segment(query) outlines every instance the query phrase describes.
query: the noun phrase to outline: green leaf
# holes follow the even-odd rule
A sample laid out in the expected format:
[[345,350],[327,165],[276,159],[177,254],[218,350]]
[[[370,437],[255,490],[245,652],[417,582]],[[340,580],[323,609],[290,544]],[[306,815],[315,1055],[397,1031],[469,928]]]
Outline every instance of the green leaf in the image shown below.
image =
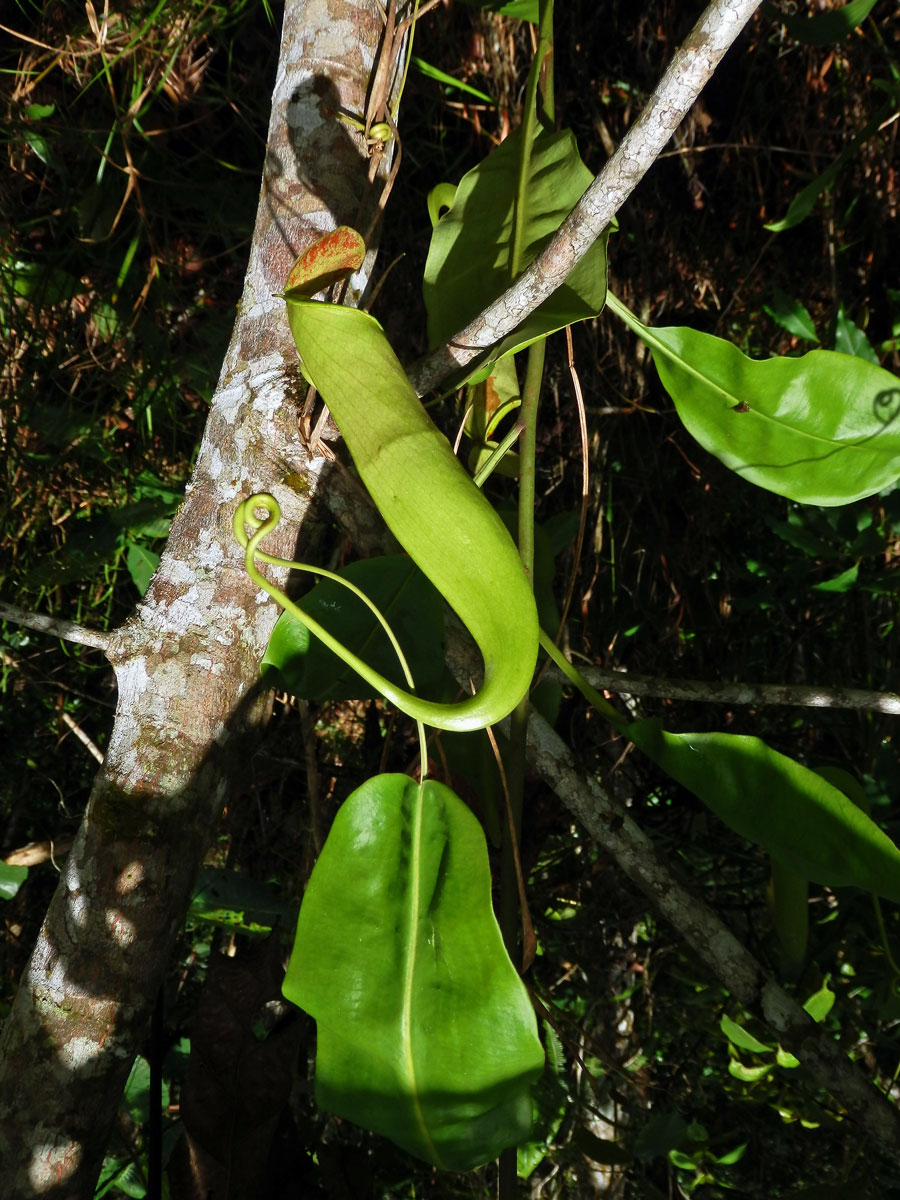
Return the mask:
[[292,909],[281,898],[277,889],[270,884],[255,881],[230,869],[205,867],[199,870],[188,912],[191,918],[207,921],[218,926],[251,934],[267,934],[278,924],[289,925],[296,913],[296,905]]
[[[516,193],[523,134],[520,129],[461,180],[452,207],[434,228],[425,271],[423,293],[428,313],[429,340],[434,346],[453,335],[508,286]],[[571,130],[552,133],[538,127],[530,151],[526,183],[526,208],[519,218],[523,223],[521,269],[527,267],[553,235],[592,181],[593,175],[582,162]],[[492,352],[492,360],[524,347],[541,337],[579,321],[595,317],[605,305],[607,271],[605,234],[571,273],[565,283]]]
[[602,1139],[583,1126],[578,1126],[575,1130],[572,1140],[577,1149],[592,1161],[601,1165],[616,1166],[623,1166],[628,1165],[634,1160],[632,1155],[622,1143],[606,1139]]
[[715,1157],[714,1161],[721,1165],[733,1165],[740,1161],[744,1154],[747,1148],[749,1143],[741,1143],[731,1150],[720,1156]]
[[28,866],[13,865],[0,861],[0,900],[10,900],[15,896],[28,874]]
[[781,327],[794,336],[815,343],[819,342],[813,321],[807,309],[801,302],[790,297],[780,289],[775,288],[771,305],[764,305],[764,309]]
[[863,329],[853,323],[847,316],[843,305],[840,304],[836,321],[835,340],[834,349],[839,352],[859,357],[879,366],[879,359]]
[[634,1154],[636,1158],[645,1159],[667,1155],[671,1149],[675,1149],[682,1143],[686,1135],[687,1124],[678,1112],[664,1112],[653,1116],[641,1130],[635,1143]]
[[495,6],[501,15],[530,22],[537,25],[539,21],[539,0],[508,0],[508,2],[499,6]]
[[799,1060],[792,1054],[784,1049],[779,1045],[776,1051],[776,1061],[777,1065],[785,1069],[797,1069],[800,1065]]
[[787,866],[776,856],[771,861],[771,877],[766,890],[770,915],[783,952],[782,968],[793,979],[800,973],[807,949],[809,922],[809,911],[808,880]]
[[816,1023],[821,1023],[832,1009],[836,999],[835,993],[830,989],[826,980],[818,991],[812,994],[803,1005],[804,1009]]
[[[443,679],[443,608],[439,593],[406,555],[393,555],[358,561],[337,572],[362,590],[387,618],[405,653],[419,692],[434,694]],[[381,694],[316,638],[311,638],[305,625],[287,611],[277,622],[261,665],[264,675],[269,668],[276,671],[285,690],[298,697],[320,701],[370,698]],[[401,687],[405,682],[397,656],[381,624],[359,597],[333,580],[323,579],[302,600],[303,610],[312,615],[340,641],[380,673]]]
[[816,882],[836,886],[857,886],[900,903],[900,851],[872,820],[837,789],[814,772],[770,748],[758,738],[720,733],[672,734],[664,730],[658,720],[650,719],[627,726],[628,737],[669,775],[690,790],[739,835],[763,846],[799,875]]
[[445,1169],[467,1171],[528,1137],[533,1119],[530,1086],[542,1073],[544,1058],[528,996],[506,954],[491,906],[491,881],[483,832],[471,812],[448,788],[430,780],[421,785],[402,775],[383,775],[364,784],[342,806],[314,870],[302,904],[293,951],[284,985],[284,995],[317,1019],[316,1097],[322,1107],[391,1139],[414,1155]]
[[739,1048],[751,1052],[761,1054],[770,1052],[774,1047],[762,1043],[742,1027],[723,1013],[720,1022],[720,1029],[729,1041]]
[[820,46],[839,41],[864,21],[874,6],[877,0],[850,0],[850,2],[811,17],[797,15],[781,14],[780,19],[792,37],[803,44]]
[[539,23],[539,0],[506,0],[505,4],[503,0],[462,0],[463,3],[471,7],[478,7],[496,11],[505,16],[528,21],[535,24]]
[[410,58],[410,63],[424,76],[442,84],[449,88],[461,91],[474,96],[491,107],[495,107],[495,102],[491,97],[467,83],[457,79],[417,56],[413,54]]
[[537,656],[538,624],[533,592],[512,539],[486,497],[476,487],[421,404],[377,321],[359,310],[311,301],[287,300],[288,318],[304,367],[333,414],[364,483],[395,537],[467,626],[485,659],[484,684],[474,696],[453,705],[431,703],[398,688],[382,677],[370,679],[364,663],[350,663],[402,711],[439,728],[462,730],[482,727],[500,720],[514,708],[530,685]]
[[[863,128],[844,148],[832,163],[800,191],[793,199],[783,219],[766,224],[765,228],[773,232],[783,232],[802,222],[812,210],[817,200],[834,182],[843,166],[853,157],[864,143],[878,131],[884,119],[889,115],[894,103],[892,99],[891,104],[880,109],[866,124]],[[891,85],[886,89],[891,91]]]
[[757,1082],[769,1074],[774,1070],[774,1064],[768,1064],[752,1067],[746,1066],[738,1060],[732,1059],[728,1066],[729,1074],[744,1082]]
[[53,115],[56,109],[55,104],[42,104],[37,103],[26,105],[23,110],[24,115],[30,119],[37,120],[44,119]]
[[650,348],[662,382],[687,430],[702,446],[740,476],[761,487],[801,502],[828,506],[844,504],[874,494],[896,481],[900,473],[900,378],[861,359],[818,349],[799,358],[776,357],[761,361],[748,359],[731,343],[687,327],[647,328],[630,315],[621,314]]
[[160,556],[156,553],[139,544],[127,541],[126,564],[130,577],[141,595],[145,594],[153,574],[159,564]]
[[832,578],[813,585],[813,590],[836,593],[843,593],[853,589],[858,581],[859,569],[859,564],[857,563],[838,575]]

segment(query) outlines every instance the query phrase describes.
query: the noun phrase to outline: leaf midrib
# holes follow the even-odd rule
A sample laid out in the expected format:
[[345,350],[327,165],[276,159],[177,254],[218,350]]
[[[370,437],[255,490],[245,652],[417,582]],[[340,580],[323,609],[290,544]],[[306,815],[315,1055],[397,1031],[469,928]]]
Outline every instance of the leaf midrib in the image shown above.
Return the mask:
[[429,1133],[419,1094],[412,1043],[412,1014],[420,909],[421,865],[421,845],[423,829],[424,799],[424,781],[417,786],[415,813],[413,823],[409,879],[409,907],[404,972],[404,982],[401,1018],[401,1033],[404,1067],[407,1080],[407,1087],[413,1108],[414,1116],[421,1138],[436,1166],[443,1166],[443,1161]]

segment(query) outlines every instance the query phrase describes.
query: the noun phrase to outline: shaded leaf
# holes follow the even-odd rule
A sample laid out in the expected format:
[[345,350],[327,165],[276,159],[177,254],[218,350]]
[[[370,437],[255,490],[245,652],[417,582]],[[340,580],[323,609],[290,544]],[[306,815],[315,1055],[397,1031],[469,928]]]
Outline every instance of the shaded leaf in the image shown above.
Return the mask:
[[322,1107],[388,1137],[417,1156],[445,1169],[465,1170],[485,1162],[528,1136],[532,1121],[530,1085],[542,1073],[544,1058],[528,996],[506,953],[491,905],[491,882],[484,836],[472,812],[447,788],[430,780],[421,785],[402,775],[383,775],[364,784],[342,806],[314,870],[303,901],[283,993],[317,1019],[316,1096]]
[[[430,344],[436,345],[453,335],[509,285],[515,205],[523,132],[520,128],[461,180],[452,206],[433,231],[423,282]],[[551,237],[590,184],[594,176],[581,161],[572,131],[552,133],[538,127],[530,151],[526,178],[520,270],[528,266]],[[606,235],[597,241],[559,289],[524,320],[517,330],[492,351],[491,359],[499,358],[567,325],[596,316],[603,308],[606,292]]]
[[879,362],[878,357],[863,329],[852,322],[847,316],[843,305],[841,305],[837,314],[834,349],[839,352],[859,357],[878,366]]
[[772,749],[758,738],[720,733],[672,734],[664,730],[658,720],[650,719],[627,726],[627,733],[637,746],[673,778],[689,789],[739,835],[764,846],[796,873],[812,881],[833,886],[857,886],[900,902],[900,851],[878,826],[839,791],[816,773]]
[[160,558],[158,554],[139,544],[127,541],[126,564],[130,577],[141,595],[145,593],[152,577],[159,563]]
[[794,336],[815,343],[819,341],[812,318],[804,305],[797,300],[790,297],[780,289],[774,289],[772,304],[764,304],[764,309],[781,327]]
[[634,1154],[636,1158],[650,1158],[666,1155],[681,1144],[687,1134],[687,1124],[677,1111],[654,1115],[641,1130],[635,1143]]
[[602,1139],[583,1126],[578,1126],[573,1135],[573,1143],[583,1154],[594,1162],[601,1165],[620,1166],[628,1165],[633,1159],[632,1154],[620,1143],[606,1139]]
[[[408,556],[393,555],[358,561],[337,572],[361,589],[385,616],[406,654],[418,691],[433,695],[443,678],[443,608],[439,594]],[[381,694],[316,638],[311,638],[305,625],[286,611],[276,624],[260,668],[276,672],[284,689],[296,696],[318,701],[370,698]],[[323,579],[301,600],[302,609],[314,617],[342,643],[381,674],[400,686],[406,686],[398,657],[385,632],[370,609],[355,594],[330,579]]]
[[292,908],[282,900],[277,889],[270,884],[255,881],[231,869],[204,867],[198,873],[188,912],[189,916],[228,928],[254,934],[268,934],[277,923],[287,927],[295,918],[296,906]]
[[173,1151],[169,1172],[173,1195],[214,1197],[218,1200],[243,1200],[263,1194],[264,1165],[282,1112],[290,1094],[295,1059],[304,1025],[293,1013],[287,1020],[278,1018],[282,973],[280,940],[274,936],[258,948],[234,956],[211,955],[208,976],[199,997],[192,1026],[191,1053],[181,1095],[181,1113],[185,1135]]
[[780,19],[791,36],[796,40],[806,45],[827,45],[840,40],[862,23],[872,10],[877,0],[850,0],[850,2],[809,17],[799,15],[781,14]]
[[862,145],[877,132],[893,105],[889,105],[879,110],[827,168],[812,180],[795,196],[782,219],[766,224],[765,228],[773,232],[784,232],[802,222],[812,210],[817,200],[834,182],[843,166],[852,159]]

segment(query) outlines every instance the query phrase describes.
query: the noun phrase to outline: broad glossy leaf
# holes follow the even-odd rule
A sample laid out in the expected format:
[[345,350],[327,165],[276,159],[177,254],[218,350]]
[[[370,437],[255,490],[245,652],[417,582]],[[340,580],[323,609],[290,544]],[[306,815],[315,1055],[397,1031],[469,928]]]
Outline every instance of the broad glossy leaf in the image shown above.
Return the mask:
[[[511,245],[520,156],[523,134],[521,129],[507,139],[492,154],[462,178],[450,211],[440,219],[433,232],[423,283],[430,343],[434,346],[453,335],[509,285]],[[581,159],[571,130],[554,133],[538,128],[530,151],[520,269],[524,269],[539,254],[594,178]],[[605,305],[607,271],[606,236],[602,237],[568,277],[566,282],[497,347],[491,358],[501,357],[563,327],[596,316]]]
[[798,358],[748,359],[732,343],[686,327],[651,328],[642,335],[651,350],[663,385],[672,398],[683,424],[702,446],[745,480],[800,502],[829,506],[844,504],[877,493],[900,477],[900,378],[859,358],[818,349]]
[[834,886],[857,886],[900,903],[900,851],[870,818],[820,775],[774,750],[758,738],[720,733],[670,734],[655,718],[627,726],[629,738],[671,777],[690,790],[739,835],[762,846],[799,875],[818,883]]
[[[409,558],[399,554],[363,560],[348,565],[337,573],[357,586],[373,601],[389,623],[404,650],[418,690],[433,695],[443,678],[443,607],[439,594]],[[260,668],[276,670],[284,689],[301,698],[323,701],[370,698],[381,694],[316,638],[311,638],[305,625],[286,611],[276,624]],[[396,652],[371,610],[352,591],[329,579],[321,579],[303,599],[301,605],[347,647],[398,686],[406,686]]]
[[402,775],[383,775],[364,784],[343,804],[317,863],[302,903],[294,948],[284,984],[285,995],[317,1019],[316,1095],[320,1106],[391,1139],[420,1158],[447,1169],[466,1171],[529,1136],[532,1119],[530,1087],[544,1068],[535,1017],[524,988],[506,954],[491,906],[491,884],[485,841],[477,820],[457,796],[437,782],[418,783]]

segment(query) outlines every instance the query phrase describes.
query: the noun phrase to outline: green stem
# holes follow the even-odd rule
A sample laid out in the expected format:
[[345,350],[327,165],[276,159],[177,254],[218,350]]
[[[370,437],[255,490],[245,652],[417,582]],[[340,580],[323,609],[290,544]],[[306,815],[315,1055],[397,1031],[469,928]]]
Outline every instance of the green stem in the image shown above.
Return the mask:
[[499,465],[502,459],[512,447],[523,432],[523,426],[518,422],[505,436],[492,452],[483,465],[473,477],[473,481],[477,487],[481,488],[493,472]]
[[[521,834],[526,762],[526,744],[529,702],[526,694],[511,714],[507,766],[507,776],[512,830],[505,830],[501,859],[500,927],[510,956],[516,957],[518,890],[516,884],[516,850]],[[546,339],[541,338],[529,348],[519,421],[522,430],[519,442],[520,457],[517,541],[520,558],[533,588],[536,434],[540,394],[546,351]],[[552,20],[553,0],[541,0],[538,45],[530,73],[525,97],[513,237],[510,258],[511,276],[515,277],[520,270],[529,159],[537,115],[537,91],[541,64],[552,45]]]
[[891,951],[885,926],[879,897],[873,893],[872,898],[875,914],[883,949],[889,966],[894,978],[894,987],[896,991],[900,979],[900,970]]
[[584,677],[566,658],[546,632],[541,628],[539,635],[539,641],[541,646],[563,674],[578,690],[586,700],[620,732],[625,732],[629,723]]
[[[552,50],[552,25],[553,5],[552,0],[542,0],[540,8],[539,40],[528,78],[523,109],[523,120],[520,132],[521,140],[514,211],[513,234],[510,249],[509,269],[511,281],[515,279],[522,269],[523,245],[528,184],[528,169],[537,116],[537,93],[542,65],[545,57]],[[546,89],[542,97],[544,110],[550,115],[553,111],[552,80],[551,75],[549,98]]]

